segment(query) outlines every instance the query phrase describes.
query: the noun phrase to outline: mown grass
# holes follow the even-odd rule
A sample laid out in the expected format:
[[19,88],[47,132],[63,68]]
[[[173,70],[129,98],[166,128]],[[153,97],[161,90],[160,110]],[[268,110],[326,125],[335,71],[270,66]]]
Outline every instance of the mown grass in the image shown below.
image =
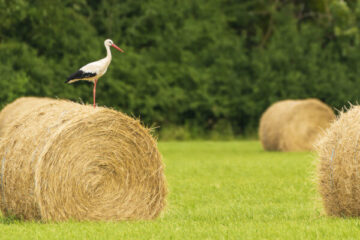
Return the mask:
[[166,165],[166,173],[169,186],[168,207],[161,217],[154,221],[137,221],[116,223],[96,222],[69,222],[54,224],[45,224],[30,222],[22,222],[0,217],[0,239],[358,239],[360,235],[360,221],[356,219],[330,218],[323,215],[321,205],[317,203],[316,188],[312,181],[314,169],[314,156],[309,153],[270,153],[262,151],[260,144],[256,141],[212,142],[163,142],[159,143]]

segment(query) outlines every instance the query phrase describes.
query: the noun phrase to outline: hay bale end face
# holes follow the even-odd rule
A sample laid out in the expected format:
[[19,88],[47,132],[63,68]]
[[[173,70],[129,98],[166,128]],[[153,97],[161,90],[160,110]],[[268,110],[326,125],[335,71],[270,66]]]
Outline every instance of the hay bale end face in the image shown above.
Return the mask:
[[259,137],[264,149],[271,151],[302,151],[313,150],[313,146],[321,131],[327,128],[335,118],[335,115],[331,108],[322,102],[316,99],[308,99],[304,100],[288,100],[280,101],[272,105],[265,111],[260,120],[259,133]]
[[339,117],[326,131],[316,145],[318,157],[317,177],[319,190],[326,213],[331,216],[337,216],[360,217],[360,126],[360,106],[354,106],[345,113],[341,113]]
[[[144,128],[139,121],[113,110],[101,107],[96,108],[67,101],[46,99],[44,104],[39,104],[33,108],[32,102],[14,101],[15,105],[21,102],[23,108],[29,108],[33,110],[19,116],[15,112],[10,117],[16,121],[7,121],[7,130],[0,143],[0,168],[1,172],[0,195],[1,211],[6,215],[13,215],[27,220],[62,221],[70,219],[81,220],[109,220],[152,219],[158,216],[165,205],[165,199],[167,192],[163,163],[155,141],[149,133],[148,129]],[[8,108],[17,108],[10,104]]]

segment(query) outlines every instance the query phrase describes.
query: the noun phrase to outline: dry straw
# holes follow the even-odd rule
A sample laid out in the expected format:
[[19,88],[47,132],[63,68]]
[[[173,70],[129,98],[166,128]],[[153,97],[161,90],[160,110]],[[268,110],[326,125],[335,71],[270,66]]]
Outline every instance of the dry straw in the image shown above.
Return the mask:
[[304,151],[313,149],[313,145],[322,129],[326,129],[335,118],[335,116],[331,108],[322,102],[316,99],[308,99],[304,100],[288,100],[280,101],[272,105],[265,111],[260,120],[259,135],[262,144],[265,150],[276,151]]
[[36,108],[46,104],[48,104],[48,100],[52,100],[48,98],[26,97],[21,97],[23,98],[19,98],[12,103],[4,107],[0,113],[0,137],[4,135],[9,127],[18,119],[32,111]]
[[[148,129],[144,128],[139,121],[113,110],[101,107],[94,108],[89,106],[62,100],[40,99],[44,103],[34,105],[34,98],[22,98],[9,105],[5,109],[13,109],[5,121],[7,130],[0,143],[0,197],[1,209],[4,214],[16,216],[27,220],[60,221],[69,219],[82,220],[111,220],[152,219],[158,216],[165,205],[166,201],[167,188],[164,173],[164,167],[155,141],[151,136]],[[27,111],[25,115],[21,110]]]
[[360,106],[353,106],[346,113],[342,112],[339,117],[323,135],[316,145],[316,149],[319,157],[317,170],[318,186],[321,197],[327,214],[333,216],[360,216],[360,146],[359,142],[360,132]]

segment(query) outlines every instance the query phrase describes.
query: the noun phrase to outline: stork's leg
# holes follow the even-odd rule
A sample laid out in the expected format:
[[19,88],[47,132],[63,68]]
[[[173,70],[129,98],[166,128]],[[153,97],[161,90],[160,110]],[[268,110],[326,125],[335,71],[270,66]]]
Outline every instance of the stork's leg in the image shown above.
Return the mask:
[[95,79],[94,83],[93,94],[93,105],[95,109],[96,106],[96,86],[98,79]]

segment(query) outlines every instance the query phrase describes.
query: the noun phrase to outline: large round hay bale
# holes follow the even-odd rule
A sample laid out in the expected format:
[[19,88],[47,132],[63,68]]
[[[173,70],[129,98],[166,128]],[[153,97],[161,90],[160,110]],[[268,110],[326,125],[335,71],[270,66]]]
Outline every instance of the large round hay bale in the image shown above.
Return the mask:
[[325,132],[316,145],[316,149],[318,154],[318,169],[317,175],[319,191],[327,214],[333,216],[360,216],[360,127],[360,106],[355,106],[345,113],[341,113],[339,117]]
[[5,106],[0,113],[0,137],[5,134],[9,126],[22,116],[32,111],[37,107],[47,104],[48,104],[48,101],[53,100],[49,98],[27,97],[22,97],[17,99],[13,102],[12,103]]
[[[69,219],[82,220],[107,220],[152,219],[157,217],[165,205],[165,198],[167,190],[161,157],[156,142],[145,128],[136,120],[114,110],[101,107],[94,108],[89,106],[62,100],[46,100],[47,104],[35,108],[14,122],[9,124],[7,133],[0,142],[0,202],[2,212],[6,215],[11,215],[26,219],[33,219],[45,221],[61,221]],[[29,102],[22,107],[29,108],[33,105]]]
[[304,151],[313,149],[313,145],[321,131],[329,126],[331,122],[335,119],[335,115],[331,108],[322,102],[316,99],[307,99],[305,100],[288,100],[280,101],[272,105],[265,111],[260,120],[259,135],[262,144],[265,150],[276,151]]

